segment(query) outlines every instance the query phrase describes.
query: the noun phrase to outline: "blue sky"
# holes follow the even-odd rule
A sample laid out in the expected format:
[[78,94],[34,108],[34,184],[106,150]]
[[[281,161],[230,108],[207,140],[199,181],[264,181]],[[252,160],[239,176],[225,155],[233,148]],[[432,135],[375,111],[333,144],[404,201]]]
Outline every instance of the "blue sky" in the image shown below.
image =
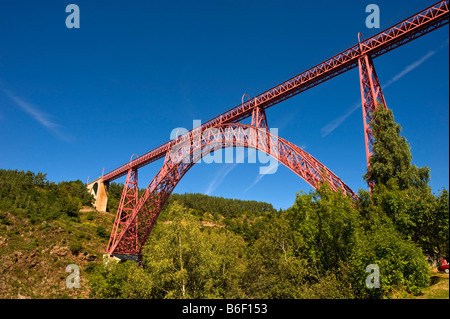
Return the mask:
[[[192,128],[193,120],[206,121],[239,104],[244,93],[252,97],[304,71],[356,43],[358,31],[367,38],[434,3],[422,0],[394,1],[156,1],[32,1],[2,0],[0,7],[0,168],[46,172],[51,181],[94,179],[128,161],[133,154],[141,155],[169,140],[171,131],[177,127]],[[449,184],[449,68],[448,25],[374,60],[387,103],[411,146],[414,164],[431,167],[431,185],[435,193]],[[267,110],[269,126],[278,129],[279,136],[303,148],[329,168],[354,190],[367,188],[362,178],[366,168],[358,71],[354,69],[342,75]],[[218,196],[271,202],[277,208],[287,208],[293,204],[296,192],[311,190],[310,186],[282,164],[273,175],[259,175],[259,168],[267,164],[247,163],[197,164],[188,172],[175,189],[176,193],[197,192]],[[380,8],[382,29],[367,29],[365,6],[375,2]],[[80,29],[66,29],[66,5],[76,3],[80,9]],[[139,170],[139,187],[146,187],[162,164],[161,160]]]

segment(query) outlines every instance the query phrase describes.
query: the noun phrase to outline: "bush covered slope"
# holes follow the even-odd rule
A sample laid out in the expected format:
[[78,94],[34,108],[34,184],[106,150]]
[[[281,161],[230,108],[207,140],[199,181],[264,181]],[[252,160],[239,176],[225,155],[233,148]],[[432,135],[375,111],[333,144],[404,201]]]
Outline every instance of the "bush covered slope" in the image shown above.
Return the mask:
[[[449,195],[446,188],[434,195],[429,186],[430,170],[413,166],[410,148],[390,110],[379,108],[374,113],[374,155],[370,161],[370,170],[363,176],[367,183],[375,185],[371,192],[360,190],[357,202],[338,192],[333,192],[326,183],[314,191],[298,193],[290,209],[277,211],[268,203],[221,198],[198,194],[173,194],[162,212],[144,248],[143,269],[133,262],[103,264],[100,251],[105,249],[122,191],[123,185],[112,183],[109,189],[108,212],[100,213],[89,207],[92,199],[81,181],[55,183],[47,181],[45,174],[19,171],[0,170],[0,298],[59,298],[70,297],[93,298],[391,298],[399,296],[419,296],[430,284],[430,264],[449,254]],[[66,267],[70,264],[77,264],[81,271],[81,287],[70,289],[65,286]],[[368,289],[367,280],[370,270],[379,269],[379,287]]]

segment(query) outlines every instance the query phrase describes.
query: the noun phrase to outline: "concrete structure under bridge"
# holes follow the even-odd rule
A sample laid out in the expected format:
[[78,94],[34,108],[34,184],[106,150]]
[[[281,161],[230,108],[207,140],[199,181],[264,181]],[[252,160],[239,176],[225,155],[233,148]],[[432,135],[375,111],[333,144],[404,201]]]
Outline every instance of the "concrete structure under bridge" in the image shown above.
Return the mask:
[[104,182],[102,181],[102,177],[99,178],[87,184],[86,186],[90,194],[94,195],[94,201],[93,206],[99,211],[106,211],[108,196],[108,194],[109,182]]

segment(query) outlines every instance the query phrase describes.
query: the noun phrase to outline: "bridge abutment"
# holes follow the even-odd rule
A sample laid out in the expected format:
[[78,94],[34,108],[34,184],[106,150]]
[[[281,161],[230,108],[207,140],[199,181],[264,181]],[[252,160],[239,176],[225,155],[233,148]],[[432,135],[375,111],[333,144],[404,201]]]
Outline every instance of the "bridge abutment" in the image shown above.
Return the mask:
[[109,183],[107,182],[102,182],[102,178],[98,178],[98,179],[91,182],[91,183],[87,184],[87,188],[90,193],[94,196],[94,202],[93,204],[95,208],[99,211],[106,211],[107,204],[108,198],[108,193]]

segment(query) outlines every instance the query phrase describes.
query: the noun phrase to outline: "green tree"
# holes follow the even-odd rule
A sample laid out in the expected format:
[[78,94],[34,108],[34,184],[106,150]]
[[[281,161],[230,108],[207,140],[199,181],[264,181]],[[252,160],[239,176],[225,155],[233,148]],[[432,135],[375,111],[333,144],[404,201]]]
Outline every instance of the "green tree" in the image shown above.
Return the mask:
[[113,213],[114,215],[117,211],[119,205],[123,190],[124,184],[119,183],[111,182],[108,189],[108,196],[107,211]]
[[247,298],[302,298],[304,291],[304,287],[309,275],[307,265],[308,261],[298,255],[302,241],[297,238],[292,230],[288,220],[283,214],[266,221],[266,226],[258,238],[249,249],[248,254],[248,260],[246,270],[242,277],[242,284],[245,289]]
[[302,249],[302,253],[307,256],[308,260],[316,266],[320,273],[324,274],[327,270],[335,270],[339,268],[340,264],[347,262],[352,253],[352,248],[358,239],[360,228],[360,216],[350,197],[346,196],[339,192],[332,191],[328,184],[324,184],[315,191],[308,194],[302,193],[297,195],[295,203],[288,211],[292,224],[298,234],[304,242]]
[[[366,230],[363,235],[355,244],[351,258],[350,265],[353,270],[352,281],[355,297],[360,298],[383,298],[390,297],[393,292],[404,290],[418,294],[421,290],[429,285],[429,268],[421,249],[409,240],[403,239],[395,229],[387,224],[372,224],[371,229]],[[370,289],[366,287],[366,279],[369,274],[365,271],[368,265],[376,265],[379,269],[380,287]]]
[[155,286],[153,298],[234,298],[239,296],[239,290],[237,286],[241,264],[239,256],[242,255],[242,240],[237,236],[226,230],[207,230],[202,228],[195,217],[185,212],[182,206],[175,202],[170,205],[167,212],[166,221],[157,225],[153,231],[144,249],[144,267]]
[[442,189],[439,195],[436,200],[435,205],[434,213],[432,217],[431,227],[429,229],[430,246],[429,250],[437,251],[436,258],[438,260],[442,257],[449,257],[449,193],[447,189]]
[[90,287],[90,297],[100,299],[129,299],[134,298],[136,299],[151,298],[154,287],[153,286],[150,276],[141,268],[135,262],[129,261],[118,263],[114,261],[111,261],[106,264],[101,263],[89,264],[94,266],[89,266],[87,270],[88,274],[88,283]]
[[351,298],[353,294],[351,287],[352,272],[348,265],[352,255],[354,245],[358,239],[359,229],[359,215],[351,199],[340,193],[332,191],[328,185],[323,185],[315,191],[308,194],[302,193],[297,194],[295,204],[285,212],[281,211],[277,215],[269,216],[264,219],[265,226],[261,229],[257,239],[249,249],[247,270],[243,277],[243,284],[246,288],[247,295],[251,298]]
[[411,164],[412,158],[410,147],[405,137],[400,136],[401,130],[401,126],[395,122],[392,110],[379,107],[373,113],[372,131],[374,135],[373,154],[369,160],[370,164],[369,170],[363,177],[367,183],[372,182],[376,185],[397,185],[400,191],[411,187],[427,187],[430,176],[428,167],[419,168]]
[[29,218],[32,223],[42,222],[44,220],[60,219],[69,218],[74,220],[78,220],[78,212],[82,205],[90,205],[93,197],[88,192],[85,186],[81,181],[61,182],[57,184],[50,182],[46,179],[46,174],[40,173],[35,174],[30,171],[4,170],[0,170],[0,209]]
[[382,209],[386,216],[391,219],[397,231],[405,237],[419,245],[428,256],[436,258],[436,256],[449,251],[444,241],[448,242],[448,236],[443,235],[448,232],[448,203],[448,192],[444,192],[437,196],[433,195],[428,184],[430,177],[430,171],[428,167],[419,168],[412,163],[412,157],[410,147],[405,138],[400,136],[401,128],[395,121],[392,111],[378,106],[373,115],[373,122],[372,127],[374,135],[373,154],[370,160],[370,168],[364,176],[367,183],[374,182],[373,195],[370,199],[366,197],[366,201]]

